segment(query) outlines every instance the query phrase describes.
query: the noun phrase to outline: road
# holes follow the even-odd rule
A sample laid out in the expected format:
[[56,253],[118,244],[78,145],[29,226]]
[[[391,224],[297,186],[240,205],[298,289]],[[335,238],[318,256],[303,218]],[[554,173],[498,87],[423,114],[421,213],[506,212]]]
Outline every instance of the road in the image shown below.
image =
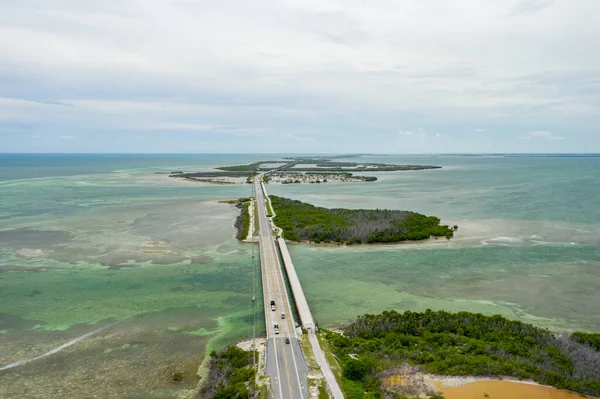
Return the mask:
[[[270,223],[266,215],[265,198],[260,182],[260,178],[258,176],[255,180],[255,187],[259,226],[259,238],[262,281],[263,285],[265,320],[267,333],[267,373],[270,377],[274,395],[276,399],[308,399],[307,378],[308,369],[295,332],[295,324],[288,296]],[[270,301],[275,301],[276,311],[271,310]],[[279,326],[279,334],[275,333],[274,325]],[[285,342],[289,339],[289,344]]]

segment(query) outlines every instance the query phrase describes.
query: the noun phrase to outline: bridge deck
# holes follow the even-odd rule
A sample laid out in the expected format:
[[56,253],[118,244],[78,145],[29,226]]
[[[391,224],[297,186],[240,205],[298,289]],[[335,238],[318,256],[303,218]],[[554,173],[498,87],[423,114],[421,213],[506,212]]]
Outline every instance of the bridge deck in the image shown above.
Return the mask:
[[296,305],[302,325],[307,331],[309,334],[315,332],[315,323],[305,295],[286,244],[284,238],[278,238],[277,240],[283,260],[283,261]]

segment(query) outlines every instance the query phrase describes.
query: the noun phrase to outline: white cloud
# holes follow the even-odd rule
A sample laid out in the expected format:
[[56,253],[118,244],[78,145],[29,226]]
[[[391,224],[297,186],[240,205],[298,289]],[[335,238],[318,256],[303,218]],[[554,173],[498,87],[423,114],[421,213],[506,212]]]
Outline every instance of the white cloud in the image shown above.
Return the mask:
[[166,130],[185,131],[209,131],[214,130],[217,126],[212,125],[189,123],[161,123],[154,126],[151,126],[150,129]]
[[528,139],[537,139],[556,140],[561,140],[565,138],[561,136],[556,136],[549,131],[543,131],[539,130],[537,131],[533,131],[526,134],[523,138]]
[[37,139],[41,137],[38,135],[33,136],[31,138],[33,139]]
[[[472,136],[473,126],[486,126],[487,131],[503,131],[512,138],[542,119],[550,130],[563,131],[554,124],[574,125],[568,118],[577,119],[582,126],[597,126],[600,121],[600,52],[592,51],[600,34],[600,0],[457,0],[453,1],[391,0],[252,0],[190,1],[164,0],[23,0],[4,2],[0,13],[0,80],[4,81],[0,103],[0,122],[58,129],[51,136],[75,134],[81,139],[73,144],[82,145],[93,127],[109,133],[118,129],[137,135],[152,129],[152,138],[189,131],[207,135],[243,134],[267,135],[276,140],[290,127],[318,136],[347,135],[347,130],[387,132],[386,139],[404,137],[405,147],[434,136],[435,128],[453,135],[470,135],[469,143],[499,140],[498,135]],[[413,126],[413,131],[395,133],[395,126]],[[261,151],[259,142],[247,151]],[[528,138],[558,140],[557,136]]]
[[[581,105],[590,99],[567,97],[535,83],[535,75],[546,73],[550,64],[555,71],[598,70],[600,58],[596,53],[584,50],[600,32],[593,16],[600,12],[600,5],[588,1],[580,6],[573,4],[582,1],[512,0],[497,2],[469,0],[438,2],[374,0],[369,2],[298,0],[282,3],[278,0],[263,0],[208,2],[177,2],[165,0],[121,1],[118,14],[99,0],[86,1],[62,0],[58,5],[27,1],[15,2],[4,9],[4,24],[0,31],[0,52],[12,65],[57,72],[66,69],[75,73],[76,79],[109,81],[120,75],[133,79],[153,76],[161,80],[186,82],[190,89],[212,89],[250,93],[260,88],[265,93],[307,93],[364,105],[369,104],[422,110],[437,106],[451,109],[468,107],[488,108],[553,104],[557,101]],[[506,16],[516,11],[528,11],[511,20],[511,31],[506,33]],[[516,80],[525,75],[533,77],[525,91]],[[571,28],[574,20],[590,31],[578,33]],[[488,42],[494,42],[496,51],[480,51]],[[567,49],[571,57],[561,56]],[[410,36],[411,40],[398,39]]]
[[73,140],[77,139],[77,137],[72,135],[62,135],[58,138],[65,140]]
[[543,10],[553,4],[555,0],[519,0],[515,6],[511,15],[515,16],[523,14],[535,13]]
[[412,137],[419,140],[423,140],[425,139],[427,135],[424,131],[421,130],[416,132],[410,131],[400,131],[397,133],[401,136],[408,137]]
[[476,127],[475,132],[481,133],[479,132],[484,132],[485,130],[481,128],[477,128]]

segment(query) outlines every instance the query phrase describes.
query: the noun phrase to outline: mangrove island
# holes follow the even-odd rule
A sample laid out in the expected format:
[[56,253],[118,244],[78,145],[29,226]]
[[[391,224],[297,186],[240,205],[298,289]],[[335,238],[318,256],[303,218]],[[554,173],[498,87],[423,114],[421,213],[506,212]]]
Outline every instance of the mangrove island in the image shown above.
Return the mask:
[[[408,241],[424,240],[433,237],[444,237],[448,239],[452,238],[458,226],[441,225],[438,217],[425,215],[409,211],[378,209],[345,209],[339,208],[331,209],[319,207],[296,200],[270,195],[272,209],[267,207],[269,215],[275,214],[273,220],[276,226],[283,230],[283,238],[289,241],[319,243],[342,243],[347,245],[381,243],[394,243]],[[238,206],[242,211],[235,224],[238,230],[237,238],[244,237],[249,228],[248,199],[242,199]]]

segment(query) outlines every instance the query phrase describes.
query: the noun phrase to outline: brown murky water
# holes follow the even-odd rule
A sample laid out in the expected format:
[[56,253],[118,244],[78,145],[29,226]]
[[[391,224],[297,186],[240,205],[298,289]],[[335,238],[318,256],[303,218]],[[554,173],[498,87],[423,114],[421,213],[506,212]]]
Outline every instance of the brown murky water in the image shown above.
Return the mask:
[[497,399],[582,399],[581,395],[549,387],[509,381],[480,381],[457,387],[446,387],[437,386],[443,392],[445,399],[480,399],[484,398]]

